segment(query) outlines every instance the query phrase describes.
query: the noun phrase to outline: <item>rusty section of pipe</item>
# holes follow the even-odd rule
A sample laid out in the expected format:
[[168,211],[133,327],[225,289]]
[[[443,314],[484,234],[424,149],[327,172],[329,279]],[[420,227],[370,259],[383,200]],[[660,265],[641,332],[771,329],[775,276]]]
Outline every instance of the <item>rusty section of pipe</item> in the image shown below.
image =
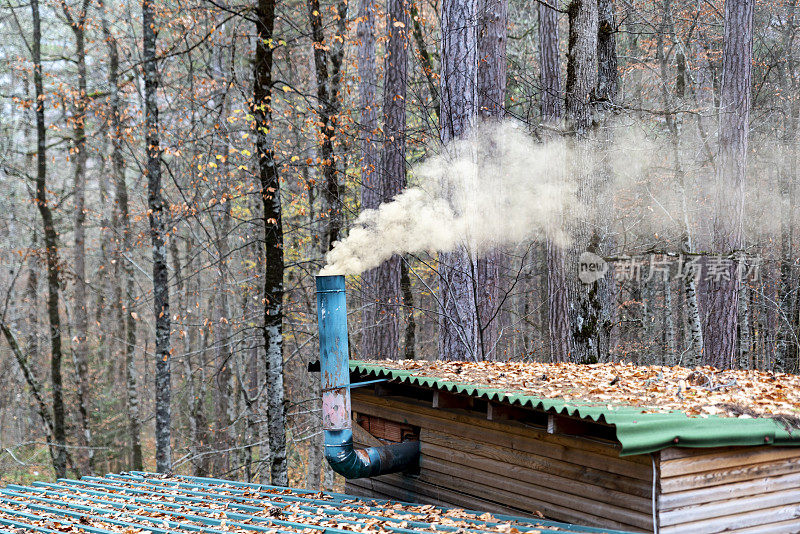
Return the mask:
[[322,403],[325,456],[334,471],[348,478],[361,478],[401,471],[416,464],[419,457],[419,441],[411,441],[379,447],[372,447],[365,449],[355,449],[353,443],[350,395],[349,356],[345,282],[344,276],[320,276],[316,277],[322,396]]

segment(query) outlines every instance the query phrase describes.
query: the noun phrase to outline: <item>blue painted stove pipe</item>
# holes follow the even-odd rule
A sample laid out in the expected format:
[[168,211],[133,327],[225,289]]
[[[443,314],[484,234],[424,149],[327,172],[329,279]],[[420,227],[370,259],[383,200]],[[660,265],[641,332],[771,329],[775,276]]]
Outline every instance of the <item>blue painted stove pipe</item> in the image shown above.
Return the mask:
[[322,392],[322,403],[325,456],[334,471],[349,479],[369,477],[401,471],[418,463],[419,455],[419,441],[411,441],[364,449],[355,449],[353,443],[350,395],[349,358],[345,281],[344,275],[317,276],[316,280]]

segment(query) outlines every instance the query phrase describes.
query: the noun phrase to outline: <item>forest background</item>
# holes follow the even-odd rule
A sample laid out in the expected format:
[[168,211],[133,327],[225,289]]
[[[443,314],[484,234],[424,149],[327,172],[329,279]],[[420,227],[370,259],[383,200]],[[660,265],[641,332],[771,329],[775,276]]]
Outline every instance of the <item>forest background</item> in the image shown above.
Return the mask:
[[[0,13],[0,179],[2,183],[0,320],[4,341],[0,349],[0,482],[145,468],[318,488],[336,485],[322,461],[318,375],[308,369],[318,356],[314,279],[337,241],[366,229],[385,257],[349,273],[351,358],[388,358],[603,362],[798,370],[800,311],[798,244],[798,122],[800,118],[797,0],[706,0],[419,0],[259,0],[255,1],[6,0]],[[455,217],[490,227],[479,245],[460,233],[432,244],[424,215],[431,196],[449,205]],[[382,228],[369,211],[405,192],[421,201]],[[577,267],[592,265],[608,271],[582,281]],[[556,191],[544,208],[538,193]]]

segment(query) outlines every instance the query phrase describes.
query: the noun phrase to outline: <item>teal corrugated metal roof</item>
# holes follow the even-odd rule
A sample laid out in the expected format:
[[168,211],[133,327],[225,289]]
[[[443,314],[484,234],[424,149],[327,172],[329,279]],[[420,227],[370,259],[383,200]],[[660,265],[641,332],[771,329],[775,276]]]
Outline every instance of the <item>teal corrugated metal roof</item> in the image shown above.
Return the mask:
[[714,416],[700,417],[689,417],[684,412],[644,413],[642,408],[622,404],[567,401],[562,399],[534,397],[510,390],[448,381],[426,376],[415,376],[414,371],[400,370],[358,361],[350,361],[351,370],[376,378],[386,378],[392,381],[468,395],[492,401],[547,411],[615,425],[617,438],[622,447],[620,455],[649,453],[672,446],[695,447],[744,446],[763,445],[783,445],[800,446],[800,429],[790,428],[777,420],[769,418],[735,418]]
[[303,490],[201,477],[167,476],[143,472],[133,472],[101,477],[84,477],[79,480],[60,479],[56,484],[42,482],[29,486],[10,485],[0,489],[0,533],[129,533],[174,534],[183,533],[264,532],[272,534],[431,534],[440,533],[463,534],[501,534],[590,533],[631,534],[620,531],[578,526],[556,522],[374,499],[366,499],[343,494]]

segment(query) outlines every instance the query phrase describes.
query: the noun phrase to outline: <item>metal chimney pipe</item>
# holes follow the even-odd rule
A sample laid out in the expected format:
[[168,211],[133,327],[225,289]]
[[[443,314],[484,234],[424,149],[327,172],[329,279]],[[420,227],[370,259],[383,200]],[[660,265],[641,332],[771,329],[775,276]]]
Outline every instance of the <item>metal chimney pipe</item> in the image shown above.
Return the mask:
[[364,449],[354,449],[353,442],[350,391],[349,357],[345,280],[344,275],[316,276],[321,381],[322,385],[322,404],[325,456],[334,471],[349,479],[369,477],[401,471],[417,463],[419,456],[419,441],[411,441]]

